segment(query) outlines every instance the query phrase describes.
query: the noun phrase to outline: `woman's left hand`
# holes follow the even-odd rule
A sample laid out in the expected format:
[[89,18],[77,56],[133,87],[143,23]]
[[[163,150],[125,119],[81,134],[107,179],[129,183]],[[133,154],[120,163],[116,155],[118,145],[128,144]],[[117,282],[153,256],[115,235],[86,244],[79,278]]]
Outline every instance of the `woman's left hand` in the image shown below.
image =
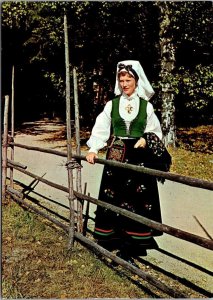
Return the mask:
[[134,146],[134,148],[145,148],[146,146],[146,140],[144,138],[140,138],[136,143]]
[[86,156],[86,159],[89,163],[94,164],[95,164],[95,158],[98,158],[98,155],[97,154],[93,152],[89,152]]

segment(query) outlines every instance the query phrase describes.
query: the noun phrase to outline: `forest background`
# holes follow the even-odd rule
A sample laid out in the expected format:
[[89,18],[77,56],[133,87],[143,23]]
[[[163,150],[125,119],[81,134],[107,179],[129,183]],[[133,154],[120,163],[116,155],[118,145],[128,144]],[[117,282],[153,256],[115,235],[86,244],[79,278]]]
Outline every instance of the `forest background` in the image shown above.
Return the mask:
[[[212,98],[213,94],[212,49],[213,45],[212,34],[213,27],[212,12],[212,1],[109,1],[42,1],[6,1],[1,4],[2,53],[2,96],[11,94],[12,67],[15,67],[15,120],[17,125],[24,121],[37,119],[42,116],[54,117],[59,116],[65,120],[66,105],[65,96],[65,61],[64,38],[64,14],[67,14],[68,24],[70,59],[71,71],[73,66],[77,68],[78,80],[80,123],[81,128],[91,128],[97,115],[108,100],[113,98],[116,65],[119,60],[132,59],[140,61],[155,91],[155,95],[151,100],[161,121],[164,134],[181,126],[196,126],[202,124],[212,124]],[[171,105],[164,106],[165,98]],[[71,95],[73,95],[73,87],[71,83]],[[165,120],[165,116],[170,116],[170,120]]]

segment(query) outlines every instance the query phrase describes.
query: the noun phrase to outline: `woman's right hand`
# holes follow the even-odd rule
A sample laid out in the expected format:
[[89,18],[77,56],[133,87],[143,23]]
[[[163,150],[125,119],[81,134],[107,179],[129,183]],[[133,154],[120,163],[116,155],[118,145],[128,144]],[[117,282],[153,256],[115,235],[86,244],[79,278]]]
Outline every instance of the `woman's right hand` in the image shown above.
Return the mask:
[[94,152],[90,152],[86,155],[86,159],[89,163],[94,164],[95,164],[95,158],[98,158],[98,155]]

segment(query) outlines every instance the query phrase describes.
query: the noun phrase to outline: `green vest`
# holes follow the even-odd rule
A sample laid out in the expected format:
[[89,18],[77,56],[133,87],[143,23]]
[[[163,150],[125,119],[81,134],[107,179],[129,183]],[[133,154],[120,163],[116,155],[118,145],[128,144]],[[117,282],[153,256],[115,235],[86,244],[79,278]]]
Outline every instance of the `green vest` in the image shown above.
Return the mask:
[[146,113],[147,105],[147,101],[140,98],[139,110],[138,114],[135,119],[133,119],[130,125],[129,130],[127,130],[126,125],[124,121],[121,117],[119,113],[119,108],[120,96],[115,98],[112,101],[112,110],[111,114],[112,122],[113,133],[115,136],[126,137],[131,137],[136,138],[141,137],[143,136],[146,125],[147,119],[147,111]]

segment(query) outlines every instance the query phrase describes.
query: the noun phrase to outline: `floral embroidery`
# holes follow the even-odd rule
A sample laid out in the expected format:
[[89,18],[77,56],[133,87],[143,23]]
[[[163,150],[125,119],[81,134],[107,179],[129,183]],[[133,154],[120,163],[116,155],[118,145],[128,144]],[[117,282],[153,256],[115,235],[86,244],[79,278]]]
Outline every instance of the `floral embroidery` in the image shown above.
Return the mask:
[[132,204],[125,202],[123,202],[120,206],[122,207],[120,208],[126,209],[130,211],[135,212],[135,210]]
[[151,211],[152,207],[152,205],[147,203],[146,202],[144,206],[146,210]]
[[107,176],[112,176],[112,171],[111,170],[107,170],[106,172]]
[[132,182],[132,179],[128,179],[126,183],[127,186],[130,186]]
[[139,185],[141,186],[138,186],[136,191],[139,193],[144,192],[142,191],[146,190],[146,187],[143,185]]
[[118,161],[122,162],[124,158],[125,152],[125,145],[123,141],[121,140],[116,140],[111,147],[110,146],[107,154],[107,159],[112,160]]
[[[144,138],[146,139],[147,145],[148,150],[151,156],[152,162],[153,162],[152,167],[156,169],[168,172],[172,163],[172,159],[164,144],[155,133],[148,132],[150,133],[145,133]],[[158,178],[160,181],[164,182],[164,179],[162,179],[162,180]]]
[[104,192],[107,196],[107,197],[112,198],[114,197],[114,191],[113,191],[109,189],[105,189]]
[[163,143],[158,137],[156,134],[152,133],[147,133],[147,134],[146,138],[147,142],[149,148],[152,149],[154,155],[161,156],[162,156],[163,153],[166,149]]

